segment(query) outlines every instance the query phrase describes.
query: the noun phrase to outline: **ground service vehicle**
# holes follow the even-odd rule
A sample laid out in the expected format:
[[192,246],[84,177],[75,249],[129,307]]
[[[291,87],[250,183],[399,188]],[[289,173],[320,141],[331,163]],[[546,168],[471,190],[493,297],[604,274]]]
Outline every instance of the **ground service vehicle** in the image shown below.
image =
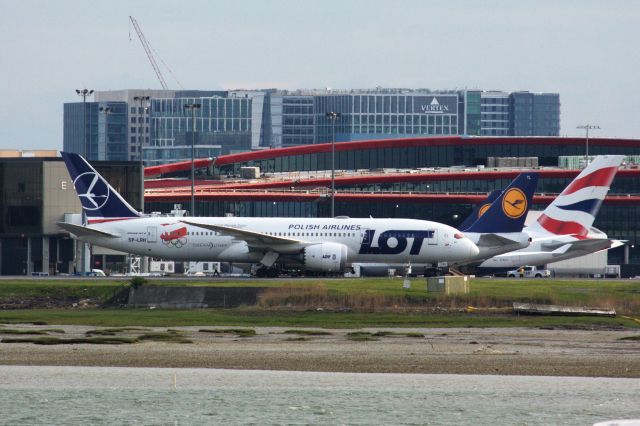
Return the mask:
[[535,266],[531,266],[527,265],[521,267],[516,270],[512,270],[507,272],[507,277],[514,278],[548,278],[551,274],[549,270],[545,269],[539,269]]

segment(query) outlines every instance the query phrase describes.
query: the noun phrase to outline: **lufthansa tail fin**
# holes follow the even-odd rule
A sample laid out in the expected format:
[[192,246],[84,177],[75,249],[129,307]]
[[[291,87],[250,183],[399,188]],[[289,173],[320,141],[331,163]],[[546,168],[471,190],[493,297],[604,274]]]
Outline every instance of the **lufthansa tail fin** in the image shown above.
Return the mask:
[[527,229],[533,230],[542,234],[587,236],[601,205],[609,191],[611,183],[615,176],[624,158],[622,155],[602,155],[596,157],[554,200],[543,212],[534,223],[530,224]]
[[72,179],[83,209],[87,216],[89,223],[104,220],[110,220],[140,217],[141,215],[123,199],[113,187],[81,156],[74,153],[60,152],[68,170],[69,174]]
[[502,190],[495,190],[490,193],[484,201],[476,205],[473,209],[471,213],[458,227],[459,230],[464,231],[472,225],[478,218],[484,214],[491,205],[499,196],[502,192]]
[[463,230],[464,232],[481,233],[506,233],[521,232],[523,228],[528,211],[531,206],[533,197],[538,181],[538,173],[533,172],[519,174],[482,215],[468,228]]

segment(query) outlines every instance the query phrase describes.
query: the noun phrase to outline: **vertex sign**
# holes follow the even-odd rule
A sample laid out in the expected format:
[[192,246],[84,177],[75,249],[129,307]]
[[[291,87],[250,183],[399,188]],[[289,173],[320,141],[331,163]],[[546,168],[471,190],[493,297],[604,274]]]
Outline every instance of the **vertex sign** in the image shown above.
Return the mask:
[[414,113],[431,114],[457,114],[458,97],[455,95],[440,95],[436,96],[418,96],[414,98]]

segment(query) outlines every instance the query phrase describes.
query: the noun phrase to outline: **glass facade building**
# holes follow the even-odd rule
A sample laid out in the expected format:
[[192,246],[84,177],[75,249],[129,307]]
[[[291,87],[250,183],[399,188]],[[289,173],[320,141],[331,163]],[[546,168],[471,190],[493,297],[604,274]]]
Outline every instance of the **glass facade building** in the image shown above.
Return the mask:
[[510,95],[510,126],[509,134],[515,136],[555,136],[559,135],[560,127],[560,103],[558,94],[545,94],[525,92],[515,92]]
[[[187,98],[152,99],[150,108],[151,136],[149,147],[143,148],[143,158],[146,166],[176,161],[186,161],[191,159],[191,143],[195,145],[195,158],[215,157],[225,154],[251,150],[252,114],[252,98],[217,97]],[[195,109],[195,134],[193,130],[194,122],[191,110],[187,109],[185,105],[194,103],[200,104],[201,108]]]
[[[171,91],[131,90],[96,92],[96,102],[87,102],[86,109],[87,142],[83,138],[83,103],[64,104],[64,149],[97,159],[120,159],[139,160],[141,147],[145,165],[156,165],[191,159],[190,145],[195,138],[196,157],[214,157],[228,153],[323,143],[333,141],[349,141],[423,136],[468,135],[506,136],[511,135],[536,136],[559,136],[560,107],[559,94],[489,92],[470,90],[436,92],[426,89],[375,89],[337,91],[327,90],[308,90],[284,91],[275,89],[222,91]],[[191,113],[183,108],[185,103],[202,103],[202,108],[196,111],[196,136],[192,135]],[[334,121],[326,117],[326,112],[338,112],[342,115]],[[112,111],[109,116],[101,116],[98,111],[106,106]],[[125,156],[121,151],[126,139]],[[118,102],[127,104],[124,108]]]
[[[370,139],[392,137],[411,137],[417,135],[455,135],[459,134],[458,121],[458,94],[445,94],[422,92],[400,92],[396,93],[374,92],[316,95],[314,101],[316,124],[316,143],[325,143],[335,139],[341,141]],[[338,112],[342,115],[334,121],[325,116],[328,111]]]
[[510,109],[509,94],[504,92],[497,92],[483,92],[481,95],[481,135],[486,136],[509,136],[509,125]]
[[287,96],[281,96],[282,100],[282,137],[280,146],[285,147],[301,145],[306,145],[315,143],[315,131],[314,98],[311,96],[303,96],[289,95]]
[[84,104],[80,102],[64,104],[63,150],[78,153],[90,160],[109,161],[122,161],[128,159],[127,104],[123,102],[88,102]]

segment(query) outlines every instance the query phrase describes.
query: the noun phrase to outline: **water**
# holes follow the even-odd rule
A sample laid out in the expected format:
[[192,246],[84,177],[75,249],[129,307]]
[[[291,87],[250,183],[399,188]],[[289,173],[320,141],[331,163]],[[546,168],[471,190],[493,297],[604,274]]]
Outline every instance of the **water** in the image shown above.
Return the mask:
[[506,376],[368,374],[192,369],[0,366],[0,424],[19,425],[153,424],[181,425],[202,424],[423,424],[438,425],[461,424],[489,425],[502,424],[587,424],[610,419],[640,417],[640,379]]

